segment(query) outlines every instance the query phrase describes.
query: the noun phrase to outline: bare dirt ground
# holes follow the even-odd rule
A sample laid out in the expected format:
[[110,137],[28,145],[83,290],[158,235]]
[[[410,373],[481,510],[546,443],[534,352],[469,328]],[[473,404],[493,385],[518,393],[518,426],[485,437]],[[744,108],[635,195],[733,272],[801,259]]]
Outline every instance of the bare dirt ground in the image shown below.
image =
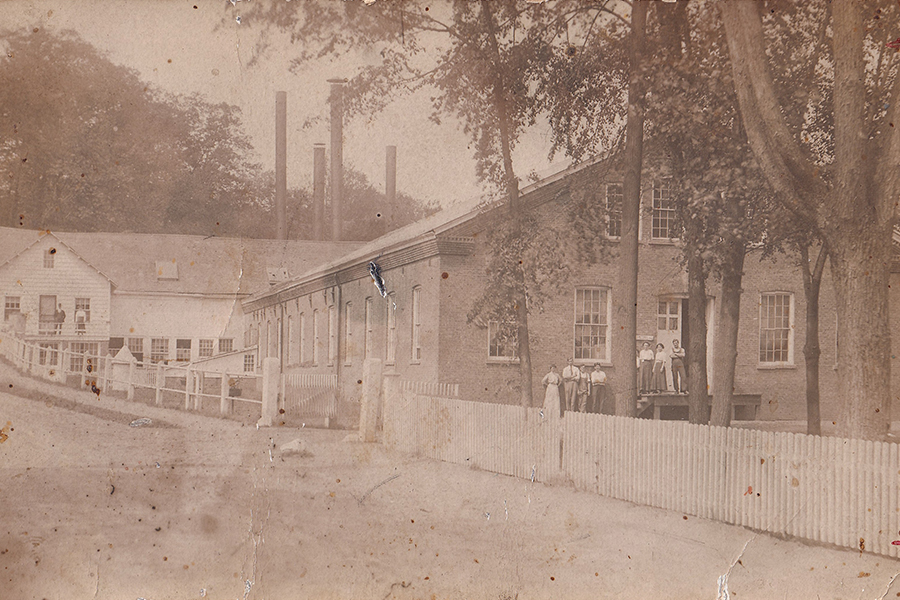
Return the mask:
[[[575,491],[395,454],[377,445],[343,441],[348,432],[291,428],[258,429],[240,423],[102,397],[29,380],[0,364],[0,426],[7,437],[0,445],[0,590],[1,599],[220,599],[349,598],[369,599],[717,598],[717,580],[726,572],[731,598],[887,598],[900,596],[900,561],[776,538],[740,528]],[[281,444],[300,438],[300,452],[281,452]],[[129,423],[140,416],[152,419],[150,426],[131,427]]]

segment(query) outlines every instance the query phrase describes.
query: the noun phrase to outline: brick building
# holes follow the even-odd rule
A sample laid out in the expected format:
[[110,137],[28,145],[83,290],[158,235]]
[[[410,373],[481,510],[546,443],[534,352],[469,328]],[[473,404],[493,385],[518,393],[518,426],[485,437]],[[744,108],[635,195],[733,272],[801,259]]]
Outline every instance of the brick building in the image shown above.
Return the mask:
[[[259,339],[261,356],[279,356],[284,372],[337,373],[347,415],[352,415],[358,399],[364,358],[379,357],[404,379],[459,384],[462,399],[508,403],[518,402],[518,364],[510,346],[497,340],[495,323],[470,322],[468,318],[474,302],[484,288],[488,248],[485,233],[506,214],[501,202],[489,205],[453,207],[382,237],[300,277],[258,293],[244,301],[249,337]],[[535,396],[540,401],[540,381],[551,363],[563,367],[569,356],[579,365],[601,364],[615,387],[618,366],[612,362],[611,341],[619,329],[613,309],[617,289],[616,238],[619,225],[615,208],[621,197],[621,175],[614,164],[568,169],[521,189],[521,199],[540,223],[565,225],[567,202],[575,192],[576,180],[591,171],[595,190],[609,204],[609,258],[594,265],[576,263],[568,280],[529,317]],[[783,255],[763,262],[759,252],[750,252],[745,261],[735,384],[737,394],[761,394],[760,419],[805,419],[805,375],[802,349],[805,337],[805,297],[796,258]],[[679,261],[678,240],[670,238],[674,216],[667,179],[644,176],[639,251],[638,340],[662,341],[668,350],[674,337],[687,344],[687,276]],[[839,409],[836,375],[836,316],[829,274],[826,268],[820,301],[822,419],[836,419]],[[712,336],[716,315],[717,281],[709,279],[707,307],[709,358],[715,353]],[[381,267],[389,297],[381,298],[366,267],[373,260]],[[900,332],[899,311],[894,309],[895,330]]]
[[[291,273],[302,273],[318,263],[358,247],[358,243],[328,243],[153,234],[45,232],[0,227],[0,291],[4,299],[3,327],[47,349],[38,360],[55,360],[54,350],[105,354],[126,345],[138,360],[190,362],[239,351],[252,345],[245,342],[241,300],[260,288],[288,279]],[[57,326],[56,313],[60,308],[66,314],[64,322]],[[247,369],[255,370],[255,354],[251,354]]]

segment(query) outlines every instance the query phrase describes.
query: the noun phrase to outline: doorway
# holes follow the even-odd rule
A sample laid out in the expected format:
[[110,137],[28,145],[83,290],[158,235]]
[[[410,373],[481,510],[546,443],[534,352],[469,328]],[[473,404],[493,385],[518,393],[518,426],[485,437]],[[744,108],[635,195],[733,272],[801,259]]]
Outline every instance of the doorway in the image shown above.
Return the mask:
[[[682,347],[688,349],[690,341],[690,332],[688,316],[689,312],[689,298],[683,297],[664,296],[658,298],[657,317],[657,342],[664,344],[667,353],[671,351],[673,339],[678,339]],[[705,310],[707,329],[707,368],[709,390],[712,394],[713,338],[715,322],[715,300],[712,296],[707,299]],[[671,369],[667,370],[667,385],[669,390],[674,390]]]

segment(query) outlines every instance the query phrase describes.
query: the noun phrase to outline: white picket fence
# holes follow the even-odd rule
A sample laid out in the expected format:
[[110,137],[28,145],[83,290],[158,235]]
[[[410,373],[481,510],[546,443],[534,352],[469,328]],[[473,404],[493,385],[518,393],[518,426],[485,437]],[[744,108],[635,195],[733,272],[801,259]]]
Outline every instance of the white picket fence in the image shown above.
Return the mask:
[[459,384],[455,383],[444,383],[401,380],[400,385],[402,391],[409,391],[420,395],[457,398],[459,395]]
[[284,409],[287,414],[302,416],[314,416],[334,418],[337,414],[337,376],[333,374],[321,374],[291,373],[281,375],[281,395]]
[[534,409],[425,396],[404,392],[397,398],[384,398],[384,443],[404,452],[537,481],[567,478],[579,489],[614,498],[756,529],[895,557],[900,556],[900,448],[899,444],[689,424],[685,422],[636,419],[595,414],[569,413],[563,418]]

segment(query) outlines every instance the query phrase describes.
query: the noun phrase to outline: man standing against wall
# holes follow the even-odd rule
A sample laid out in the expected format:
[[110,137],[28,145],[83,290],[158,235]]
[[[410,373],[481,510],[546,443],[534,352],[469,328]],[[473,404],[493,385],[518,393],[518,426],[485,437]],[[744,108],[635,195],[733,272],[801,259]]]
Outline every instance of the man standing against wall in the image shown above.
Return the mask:
[[574,411],[576,407],[578,384],[581,374],[580,370],[574,364],[574,358],[569,358],[562,374],[564,385],[566,408],[567,411]]

